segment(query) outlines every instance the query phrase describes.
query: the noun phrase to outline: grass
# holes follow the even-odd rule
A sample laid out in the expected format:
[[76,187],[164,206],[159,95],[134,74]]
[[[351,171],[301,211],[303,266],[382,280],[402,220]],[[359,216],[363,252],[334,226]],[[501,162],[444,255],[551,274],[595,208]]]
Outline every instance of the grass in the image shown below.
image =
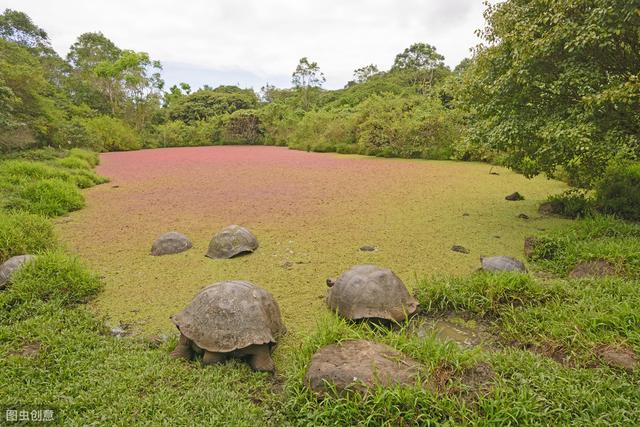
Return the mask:
[[640,279],[640,224],[622,221],[606,216],[596,216],[575,222],[560,232],[542,234],[537,237],[537,241],[532,258],[539,268],[553,273],[559,276],[565,276],[580,262],[598,260],[605,260],[610,262],[620,274],[630,278]]
[[95,174],[92,169],[98,162],[97,154],[75,148],[67,152],[56,152],[45,149],[24,152],[16,158],[0,159],[0,191],[3,201],[2,206],[6,209],[14,209],[50,217],[59,216],[84,207],[84,198],[78,189],[88,188],[108,180]]
[[[98,317],[87,305],[100,295],[103,283],[84,263],[58,249],[49,220],[33,214],[0,212],[0,252],[6,258],[19,248],[41,255],[14,275],[7,290],[0,294],[0,401],[4,407],[54,409],[56,424],[158,425],[180,423],[194,425],[370,425],[374,426],[489,425],[639,425],[640,421],[640,369],[629,372],[604,364],[595,353],[602,346],[624,346],[640,355],[640,286],[633,242],[639,235],[638,225],[603,216],[577,221],[538,237],[544,242],[544,257],[536,255],[529,265],[537,274],[436,274],[417,280],[414,290],[423,310],[418,317],[394,327],[340,319],[326,310],[314,316],[315,326],[307,334],[293,333],[278,346],[275,353],[277,376],[252,372],[246,364],[234,361],[213,367],[172,359],[168,355],[177,340],[173,334],[165,342],[140,335],[121,338],[112,337],[103,317]],[[375,388],[366,394],[331,394],[321,399],[306,388],[303,379],[313,353],[323,346],[352,339],[366,339],[388,344],[423,364],[422,378],[429,386]],[[493,347],[463,349],[434,335],[420,337],[412,325],[423,317],[438,316],[452,312],[486,323],[497,339]],[[566,274],[577,261],[589,259],[594,254],[625,266],[617,277],[582,280],[566,279]],[[479,382],[469,381],[467,374],[481,364],[492,371]],[[567,356],[559,361],[548,350]],[[539,275],[551,271],[555,277]]]
[[55,247],[57,243],[51,222],[41,216],[23,212],[7,212],[0,209],[0,262],[4,262],[9,258],[17,255],[32,254]]

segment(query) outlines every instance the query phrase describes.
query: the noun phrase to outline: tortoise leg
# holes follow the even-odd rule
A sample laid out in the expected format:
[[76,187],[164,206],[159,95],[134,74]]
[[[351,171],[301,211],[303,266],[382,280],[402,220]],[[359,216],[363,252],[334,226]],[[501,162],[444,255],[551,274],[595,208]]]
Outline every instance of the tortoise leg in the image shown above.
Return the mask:
[[260,345],[252,346],[251,353],[249,353],[249,357],[248,362],[252,369],[258,371],[269,372],[273,373],[275,370],[275,366],[271,357],[270,347],[269,344]]
[[219,364],[225,361],[226,357],[224,353],[205,351],[202,359],[202,363],[205,365],[210,365]]
[[170,355],[174,358],[182,358],[190,361],[193,357],[193,352],[191,346],[191,342],[185,335],[181,334],[177,345],[173,351]]

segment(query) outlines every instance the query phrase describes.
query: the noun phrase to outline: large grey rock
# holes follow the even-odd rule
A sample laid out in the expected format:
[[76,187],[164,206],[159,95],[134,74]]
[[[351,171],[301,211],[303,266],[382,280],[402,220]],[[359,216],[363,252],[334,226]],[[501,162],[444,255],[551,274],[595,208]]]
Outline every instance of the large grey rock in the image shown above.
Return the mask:
[[305,382],[309,388],[319,394],[323,394],[329,391],[331,384],[338,392],[349,391],[357,391],[362,392],[376,385],[385,386],[402,385],[411,386],[415,385],[422,365],[413,359],[386,345],[364,340],[354,340],[326,346],[318,350],[313,356],[305,378]]
[[180,233],[173,231],[161,235],[152,245],[151,255],[158,256],[180,253],[192,248],[192,243],[187,237]]
[[481,262],[482,270],[492,272],[503,272],[508,271],[523,272],[527,271],[525,266],[522,262],[515,258],[506,256],[494,256],[490,257],[480,257]]
[[0,267],[0,290],[6,287],[12,275],[16,272],[25,264],[35,259],[36,257],[32,255],[19,255],[11,258],[4,263]]
[[243,253],[252,252],[258,248],[258,242],[256,237],[247,229],[238,225],[230,225],[212,237],[206,256],[210,258],[219,259],[227,259]]

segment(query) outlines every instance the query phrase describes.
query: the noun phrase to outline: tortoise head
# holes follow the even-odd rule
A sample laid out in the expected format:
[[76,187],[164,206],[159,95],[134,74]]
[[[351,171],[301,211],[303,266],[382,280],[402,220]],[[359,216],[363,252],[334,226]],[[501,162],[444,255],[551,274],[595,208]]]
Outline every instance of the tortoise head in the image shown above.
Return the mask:
[[326,281],[327,286],[329,287],[333,287],[335,285],[336,281],[336,279],[334,278],[327,278]]

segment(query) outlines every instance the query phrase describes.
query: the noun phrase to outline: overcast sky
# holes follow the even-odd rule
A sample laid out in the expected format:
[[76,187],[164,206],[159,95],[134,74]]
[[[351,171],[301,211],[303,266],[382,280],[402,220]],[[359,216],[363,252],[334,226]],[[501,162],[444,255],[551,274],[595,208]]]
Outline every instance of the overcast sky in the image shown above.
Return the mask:
[[9,8],[26,12],[37,24],[48,32],[54,48],[63,56],[80,33],[100,30],[121,48],[148,52],[153,59],[161,60],[164,68],[163,76],[168,86],[184,80],[195,88],[204,85],[237,84],[258,89],[267,82],[282,87],[289,86],[291,74],[301,57],[306,56],[319,64],[327,79],[325,88],[339,88],[352,78],[353,69],[373,63],[383,70],[390,67],[396,54],[416,41],[433,44],[446,58],[445,62],[452,67],[469,54],[469,49],[479,42],[473,32],[483,25],[482,0],[249,0],[110,0],[0,0],[0,9]]

